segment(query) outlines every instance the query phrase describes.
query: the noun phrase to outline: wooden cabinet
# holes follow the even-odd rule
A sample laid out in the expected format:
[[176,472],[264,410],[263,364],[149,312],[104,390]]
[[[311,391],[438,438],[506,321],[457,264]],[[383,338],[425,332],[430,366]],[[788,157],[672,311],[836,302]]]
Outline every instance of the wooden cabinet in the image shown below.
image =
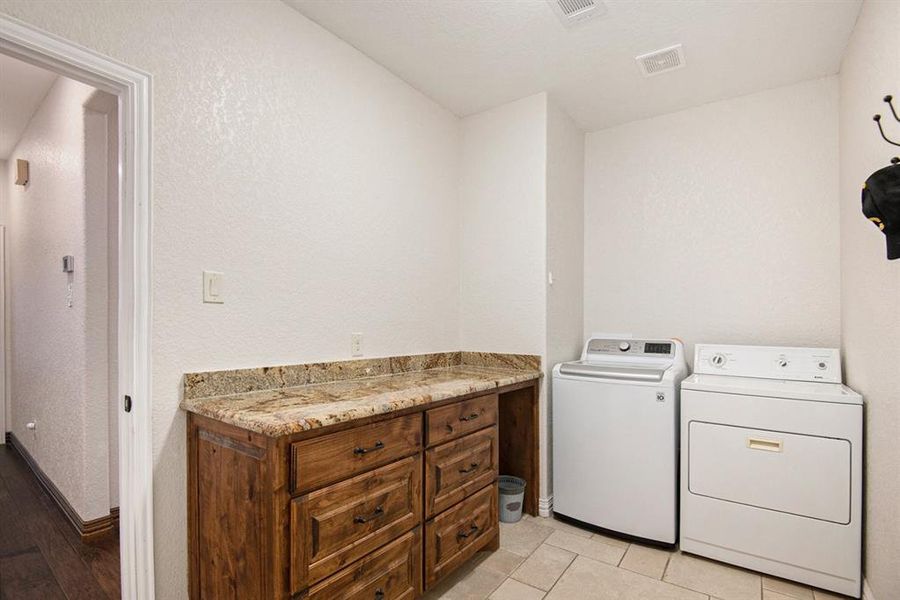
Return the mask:
[[492,426],[483,430],[430,449],[426,451],[426,466],[425,470],[426,488],[425,500],[426,514],[429,518],[466,498],[476,491],[495,481],[498,475],[498,441],[497,428]]
[[427,445],[432,446],[497,423],[498,401],[498,394],[489,394],[425,411],[425,426],[427,434]]
[[420,528],[417,527],[386,546],[310,589],[307,597],[311,600],[411,600],[422,593],[422,558]]
[[291,556],[292,588],[295,593],[342,568],[420,524],[422,512],[422,460],[420,455],[416,455],[308,494],[292,501],[291,524]]
[[495,482],[426,523],[425,544],[425,575],[427,587],[431,587],[467,560],[496,536],[499,530],[497,484]]
[[335,482],[420,451],[422,446],[422,432],[421,415],[413,414],[363,426],[297,443],[291,444],[292,486],[293,492],[302,492]]
[[[191,599],[328,600],[410,600],[420,596],[480,550],[499,546],[497,475],[502,468],[536,483],[538,448],[519,446],[517,440],[537,440],[537,418],[526,422],[523,401],[532,402],[533,414],[537,414],[537,382],[529,381],[488,393],[474,394],[438,404],[291,435],[269,437],[190,413],[188,435],[190,576]],[[533,429],[529,433],[503,427],[504,422]],[[504,398],[517,416],[504,418]],[[536,513],[536,495],[526,503],[526,511]],[[518,457],[503,464],[503,451],[516,452]]]

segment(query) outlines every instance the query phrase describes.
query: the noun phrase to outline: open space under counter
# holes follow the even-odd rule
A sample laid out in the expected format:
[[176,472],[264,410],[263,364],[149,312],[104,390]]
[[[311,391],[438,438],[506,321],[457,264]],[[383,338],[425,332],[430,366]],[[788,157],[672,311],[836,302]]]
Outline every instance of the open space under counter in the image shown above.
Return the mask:
[[188,412],[188,494],[191,598],[411,599],[419,597],[481,550],[499,546],[497,475],[515,475],[528,481],[523,511],[536,516],[539,496],[539,401],[541,370],[538,356],[471,353],[444,354],[187,374],[182,408]]

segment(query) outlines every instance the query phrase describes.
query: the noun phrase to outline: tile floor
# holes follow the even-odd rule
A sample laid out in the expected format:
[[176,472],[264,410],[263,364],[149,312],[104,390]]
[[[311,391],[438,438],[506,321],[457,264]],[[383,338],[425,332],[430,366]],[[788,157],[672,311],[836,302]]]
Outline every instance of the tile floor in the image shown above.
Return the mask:
[[483,552],[427,595],[426,600],[736,600],[837,600],[844,597],[690,555],[648,547],[593,533],[551,518],[526,517],[516,524],[501,523],[501,548],[494,553]]

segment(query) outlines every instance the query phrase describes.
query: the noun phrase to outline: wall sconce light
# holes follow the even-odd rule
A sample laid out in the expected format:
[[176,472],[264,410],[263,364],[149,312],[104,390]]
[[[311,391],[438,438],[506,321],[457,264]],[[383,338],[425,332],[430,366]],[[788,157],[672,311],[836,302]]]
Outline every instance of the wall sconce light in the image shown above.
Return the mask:
[[29,164],[27,160],[20,159],[16,159],[16,175],[15,184],[18,185],[25,186],[29,180]]

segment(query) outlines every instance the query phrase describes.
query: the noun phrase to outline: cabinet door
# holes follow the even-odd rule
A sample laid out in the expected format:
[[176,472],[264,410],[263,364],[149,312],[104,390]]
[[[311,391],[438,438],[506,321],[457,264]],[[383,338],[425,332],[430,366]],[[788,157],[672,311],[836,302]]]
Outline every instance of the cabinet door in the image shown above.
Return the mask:
[[328,576],[418,525],[422,517],[422,455],[416,455],[293,500],[291,509],[292,585],[294,593]]
[[395,541],[371,554],[365,558],[309,589],[307,600],[412,600],[420,595],[422,586],[422,557],[420,528],[416,528]]
[[425,414],[425,426],[428,446],[433,446],[488,426],[497,423],[498,405],[498,394],[490,394],[428,410]]
[[354,475],[416,453],[422,449],[422,414],[412,414],[294,443],[291,447],[292,489],[294,493],[304,492],[345,479]]
[[499,531],[497,485],[494,483],[426,523],[425,544],[425,571],[426,587],[430,588],[493,540]]
[[499,456],[497,427],[494,426],[426,451],[426,516],[431,517],[459,502],[473,493],[496,480],[499,470],[498,464]]

